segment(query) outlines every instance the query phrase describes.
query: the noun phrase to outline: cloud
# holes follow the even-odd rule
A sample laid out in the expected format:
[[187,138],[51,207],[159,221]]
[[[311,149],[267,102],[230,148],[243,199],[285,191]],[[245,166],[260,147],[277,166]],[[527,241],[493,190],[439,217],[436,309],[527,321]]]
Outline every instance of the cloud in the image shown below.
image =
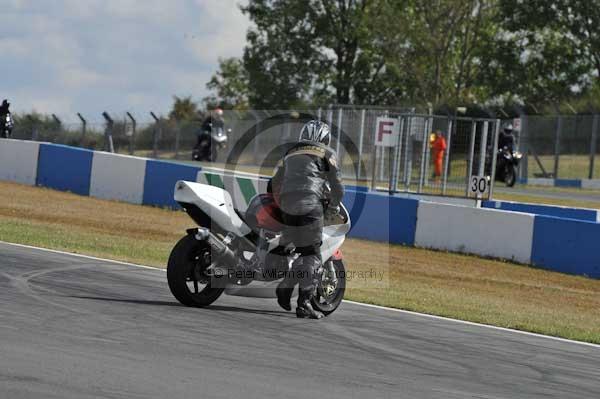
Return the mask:
[[67,120],[76,120],[75,113],[80,112],[92,120],[99,119],[103,110],[121,114],[129,110],[144,119],[150,110],[166,114],[171,104],[173,95],[191,95],[198,100],[208,94],[205,84],[218,67],[217,60],[222,57],[241,56],[245,42],[245,35],[250,23],[240,11],[236,0],[185,0],[169,2],[162,0],[147,0],[143,2],[131,0],[53,0],[34,2],[10,0],[0,15],[0,54],[4,55],[0,67],[0,97],[10,98],[15,110],[22,112],[32,110],[57,113]]

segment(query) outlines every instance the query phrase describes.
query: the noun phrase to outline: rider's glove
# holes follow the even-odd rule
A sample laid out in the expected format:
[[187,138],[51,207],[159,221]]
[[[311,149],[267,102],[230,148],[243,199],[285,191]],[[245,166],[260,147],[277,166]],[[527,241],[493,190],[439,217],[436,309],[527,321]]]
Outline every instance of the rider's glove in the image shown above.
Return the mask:
[[338,215],[340,211],[340,207],[338,206],[330,206],[332,205],[328,206],[325,212],[325,218],[327,219],[331,219]]

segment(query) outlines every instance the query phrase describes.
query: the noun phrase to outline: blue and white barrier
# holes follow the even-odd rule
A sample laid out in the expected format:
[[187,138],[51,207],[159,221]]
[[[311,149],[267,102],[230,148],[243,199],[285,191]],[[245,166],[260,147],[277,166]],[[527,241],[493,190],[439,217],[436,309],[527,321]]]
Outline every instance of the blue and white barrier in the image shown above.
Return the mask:
[[527,178],[523,179],[520,179],[520,183],[525,184],[542,186],[561,187],[581,188],[588,189],[600,189],[600,179],[566,179],[538,178]]
[[501,210],[510,211],[530,213],[538,215],[549,216],[595,222],[600,222],[600,211],[595,209],[577,208],[539,204],[521,203],[506,201],[495,201],[483,201],[482,206],[485,208],[489,208]]
[[[485,202],[481,209],[455,204],[432,203],[426,200],[366,191],[361,187],[348,187],[343,201],[351,213],[352,223],[351,237],[465,253],[511,260],[561,272],[600,278],[600,252],[597,248],[600,238],[600,224],[597,210],[570,208],[496,201]],[[242,208],[254,194],[266,191],[267,178],[244,174],[238,176],[190,165],[99,152],[59,145],[11,140],[0,140],[0,179],[31,185],[38,185],[95,197],[159,206],[178,207],[173,198],[173,188],[177,180],[199,181],[223,186],[233,193]]]
[[41,143],[39,149],[38,167],[36,184],[42,186],[64,191],[68,191],[82,195],[89,195],[90,191],[90,183],[92,164],[92,160],[94,151],[62,145],[47,144]]
[[104,199],[117,200],[138,204],[142,204],[143,200],[144,184],[147,160],[144,158],[134,157],[104,152],[95,152],[92,159],[90,189],[90,196]]
[[419,203],[417,218],[415,245],[421,247],[446,250],[454,252],[469,253],[505,259],[523,263],[530,263],[535,216],[531,214],[508,212],[487,209],[432,203],[423,201]]
[[41,143],[37,142],[25,141],[9,139],[2,139],[2,144],[0,147],[0,180],[4,180],[29,185],[35,185],[37,177],[39,148]]

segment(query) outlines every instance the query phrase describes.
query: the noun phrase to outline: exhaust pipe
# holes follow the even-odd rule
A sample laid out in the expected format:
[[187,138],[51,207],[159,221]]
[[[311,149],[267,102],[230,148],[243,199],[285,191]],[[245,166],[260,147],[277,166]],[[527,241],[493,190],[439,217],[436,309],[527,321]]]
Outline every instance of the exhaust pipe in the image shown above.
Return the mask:
[[211,248],[212,260],[213,263],[218,261],[220,263],[225,263],[230,266],[233,266],[237,264],[237,258],[235,254],[229,247],[227,243],[220,239],[207,229],[199,226],[194,236],[196,240],[201,241],[206,241]]

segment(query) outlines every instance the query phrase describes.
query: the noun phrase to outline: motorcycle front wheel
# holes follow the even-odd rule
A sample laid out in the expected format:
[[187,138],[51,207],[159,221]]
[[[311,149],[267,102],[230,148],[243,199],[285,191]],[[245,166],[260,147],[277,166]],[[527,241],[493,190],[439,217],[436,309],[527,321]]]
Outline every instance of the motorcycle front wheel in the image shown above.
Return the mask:
[[505,172],[505,175],[504,180],[506,184],[507,187],[512,187],[515,185],[517,172],[515,166],[511,165],[507,165]]
[[312,298],[311,303],[314,309],[318,310],[327,316],[335,311],[339,306],[344,297],[346,282],[346,275],[345,266],[342,260],[330,260],[324,264],[324,271],[320,277],[316,295]]
[[225,288],[215,288],[211,287],[210,277],[206,275],[206,269],[211,263],[211,251],[208,244],[197,240],[192,235],[187,235],[178,242],[173,249],[168,260],[167,273],[168,284],[172,294],[182,305],[193,307],[204,307],[209,305],[215,301],[223,292]]

